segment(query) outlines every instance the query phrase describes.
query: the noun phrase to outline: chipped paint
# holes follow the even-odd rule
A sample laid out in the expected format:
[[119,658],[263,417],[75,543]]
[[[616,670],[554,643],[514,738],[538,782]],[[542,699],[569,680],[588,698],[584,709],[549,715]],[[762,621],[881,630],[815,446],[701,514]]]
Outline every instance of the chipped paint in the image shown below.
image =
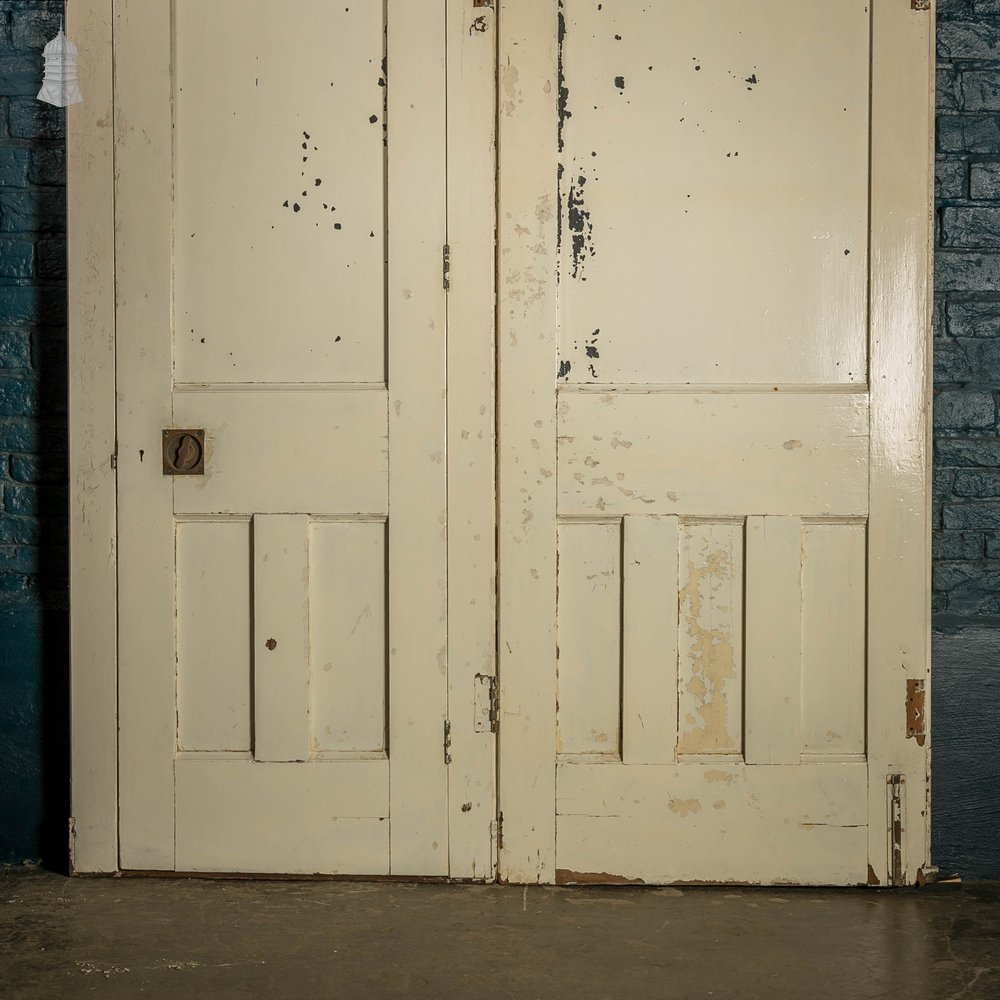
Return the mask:
[[671,812],[679,816],[684,817],[701,811],[701,802],[697,799],[669,799],[669,808]]
[[[709,770],[704,772],[703,776],[706,781],[713,782],[724,782],[731,785],[735,779],[734,773],[718,770]],[[693,722],[693,717],[688,716],[689,720]]]
[[[734,571],[731,547],[707,532],[700,538],[700,553],[687,559],[687,582],[679,592],[680,619],[688,637],[687,652],[690,675],[681,685],[688,695],[685,722],[694,714],[695,722],[680,734],[677,750],[681,753],[705,753],[731,751],[737,747],[730,729],[730,688],[737,676],[737,661],[730,619]],[[692,526],[690,540],[692,546],[698,542]]]
[[564,64],[564,51],[566,32],[566,26],[563,0],[559,0],[558,7],[558,54],[557,58],[558,92],[558,116],[557,139],[558,152],[562,152],[564,148],[563,130],[566,120],[572,117],[572,113],[568,108],[569,91],[565,83]]
[[641,878],[630,878],[625,876],[603,872],[590,873],[586,872],[578,872],[568,869],[556,869],[556,885],[583,884],[629,884],[638,885],[645,884]]
[[586,260],[597,256],[593,240],[593,225],[590,213],[586,206],[584,191],[588,179],[583,172],[578,172],[575,179],[570,185],[567,197],[567,227],[570,234],[571,271],[569,275],[575,279],[586,280],[584,273]]

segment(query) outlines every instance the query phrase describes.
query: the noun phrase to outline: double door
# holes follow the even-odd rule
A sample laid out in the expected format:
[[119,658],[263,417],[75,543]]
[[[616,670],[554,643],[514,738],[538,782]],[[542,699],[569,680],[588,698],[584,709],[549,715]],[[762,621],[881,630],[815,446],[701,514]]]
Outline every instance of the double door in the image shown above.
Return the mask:
[[[926,78],[928,18],[900,0],[662,3],[576,0],[272,5],[259,0],[117,0],[115,37],[119,588],[119,836],[122,869],[443,876],[525,882],[690,881],[837,883],[912,881],[926,858],[926,749],[919,700],[926,671],[926,159],[927,109],[903,84]],[[912,182],[894,171],[916,153]]]

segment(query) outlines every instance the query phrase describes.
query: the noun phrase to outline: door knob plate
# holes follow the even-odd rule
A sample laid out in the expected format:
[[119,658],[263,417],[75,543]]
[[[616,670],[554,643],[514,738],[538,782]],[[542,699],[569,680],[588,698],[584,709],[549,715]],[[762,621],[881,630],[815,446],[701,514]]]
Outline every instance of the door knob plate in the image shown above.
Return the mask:
[[162,431],[163,474],[172,476],[185,475],[204,475],[205,445],[205,429],[187,429],[169,428]]

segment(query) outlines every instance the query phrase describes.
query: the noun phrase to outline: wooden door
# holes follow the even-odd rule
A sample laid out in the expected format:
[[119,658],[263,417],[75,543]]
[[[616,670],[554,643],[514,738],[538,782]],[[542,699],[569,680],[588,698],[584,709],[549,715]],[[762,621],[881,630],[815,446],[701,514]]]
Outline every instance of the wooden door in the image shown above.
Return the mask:
[[500,779],[503,838],[500,876],[515,881],[601,882],[906,883],[928,859],[923,688],[927,669],[927,360],[929,49],[933,20],[906,0],[785,0],[640,3],[636,0],[507,0],[501,4],[500,89]]
[[[117,373],[118,378],[120,866],[124,869],[442,875],[482,879],[494,872],[494,743],[489,720],[489,686],[493,676],[492,311],[488,306],[492,253],[461,269],[469,295],[486,274],[485,309],[460,297],[449,313],[444,266],[449,197],[476,203],[451,226],[458,242],[493,204],[490,160],[449,183],[446,170],[448,134],[471,117],[468,104],[492,94],[494,43],[486,11],[482,31],[468,32],[463,10],[399,2],[341,5],[305,0],[278,6],[258,0],[119,0],[115,6]],[[163,430],[204,431],[204,474],[164,475]],[[473,157],[470,137],[492,153],[492,115],[455,141],[455,162]],[[481,319],[477,343],[448,348],[448,322],[466,323]],[[447,61],[462,84],[446,117]],[[448,367],[465,373],[461,391],[448,397]],[[450,452],[449,422],[465,436]],[[198,438],[183,444],[195,461]],[[449,518],[458,540],[449,554]]]

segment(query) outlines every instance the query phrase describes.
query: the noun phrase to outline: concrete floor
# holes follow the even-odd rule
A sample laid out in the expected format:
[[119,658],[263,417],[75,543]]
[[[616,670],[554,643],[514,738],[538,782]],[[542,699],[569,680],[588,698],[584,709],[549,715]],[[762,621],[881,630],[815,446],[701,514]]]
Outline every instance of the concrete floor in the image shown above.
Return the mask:
[[0,996],[27,1000],[72,997],[297,1000],[409,997],[466,1000],[486,998],[665,1000],[716,997],[728,1000],[872,1000],[891,997],[912,1000],[997,1000],[1000,996],[1000,884],[914,891],[630,888],[599,889],[324,882],[269,882],[157,879],[68,879],[44,871],[0,869]]

